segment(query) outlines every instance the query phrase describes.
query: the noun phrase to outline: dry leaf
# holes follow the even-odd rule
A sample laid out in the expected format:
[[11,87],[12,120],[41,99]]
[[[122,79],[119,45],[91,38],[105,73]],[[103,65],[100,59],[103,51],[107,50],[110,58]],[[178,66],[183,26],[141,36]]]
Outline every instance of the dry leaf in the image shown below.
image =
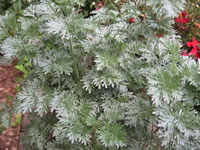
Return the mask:
[[195,22],[194,25],[198,28],[200,29],[200,24],[199,24]]

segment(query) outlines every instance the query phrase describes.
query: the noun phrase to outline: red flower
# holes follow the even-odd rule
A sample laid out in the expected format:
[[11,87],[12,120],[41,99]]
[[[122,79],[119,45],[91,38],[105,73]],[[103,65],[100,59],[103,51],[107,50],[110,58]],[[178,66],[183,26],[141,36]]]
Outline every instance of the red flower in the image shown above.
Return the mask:
[[185,51],[187,50],[183,51],[182,56],[188,56],[192,55],[196,58],[200,59],[200,47],[198,47],[198,43],[199,44],[197,40],[196,40],[194,37],[192,42],[187,42],[187,45],[189,48],[192,47],[192,49],[187,55],[187,51]]
[[163,37],[163,34],[155,34],[156,37]]
[[200,55],[198,49],[197,48],[193,48],[188,54],[188,55],[192,55],[196,58],[200,59]]
[[187,12],[182,12],[181,14],[184,18],[188,15]]
[[175,22],[177,23],[186,24],[188,22],[189,22],[188,18],[181,18],[183,19],[176,18]]
[[184,56],[188,56],[187,51],[188,50],[184,50],[181,55]]
[[134,18],[133,18],[129,19],[130,24],[131,23],[134,23],[135,22]]
[[186,24],[186,23],[191,21],[187,20],[189,19],[185,17],[188,15],[186,12],[181,12],[183,13],[179,14],[178,19],[176,16],[175,22],[177,23]]
[[197,48],[198,44],[199,44],[197,40],[196,40],[194,37],[192,42],[187,42],[187,46],[190,47],[192,47]]
[[101,1],[97,3],[96,6],[96,10],[98,10],[106,5],[105,4],[105,3]]

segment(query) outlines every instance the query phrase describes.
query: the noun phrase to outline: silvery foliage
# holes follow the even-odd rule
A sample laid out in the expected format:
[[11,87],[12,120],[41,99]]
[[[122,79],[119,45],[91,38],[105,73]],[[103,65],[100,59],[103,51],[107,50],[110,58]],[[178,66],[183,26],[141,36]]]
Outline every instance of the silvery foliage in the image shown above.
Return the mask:
[[[17,111],[23,113],[28,112],[34,116],[32,119],[36,119],[28,131],[29,145],[36,149],[80,149],[84,150],[121,149],[127,150],[134,149],[176,149],[200,149],[199,129],[200,123],[198,114],[194,107],[199,101],[199,87],[200,83],[199,70],[199,62],[188,56],[181,56],[181,41],[172,28],[173,17],[178,15],[183,9],[184,0],[145,0],[137,0],[124,3],[119,10],[109,5],[91,13],[91,17],[85,18],[81,15],[80,7],[84,6],[84,0],[62,0],[58,1],[42,0],[39,4],[30,6],[24,10],[24,14],[16,20],[21,24],[12,35],[8,34],[5,23],[10,21],[12,14],[7,14],[0,19],[0,33],[2,33],[1,52],[9,59],[16,57],[23,59],[25,55],[33,65],[24,87],[17,97]],[[135,23],[129,23],[129,18],[135,18]],[[161,38],[154,36],[160,33],[164,34]],[[146,11],[140,10],[147,7]],[[46,126],[45,130],[41,130]]]

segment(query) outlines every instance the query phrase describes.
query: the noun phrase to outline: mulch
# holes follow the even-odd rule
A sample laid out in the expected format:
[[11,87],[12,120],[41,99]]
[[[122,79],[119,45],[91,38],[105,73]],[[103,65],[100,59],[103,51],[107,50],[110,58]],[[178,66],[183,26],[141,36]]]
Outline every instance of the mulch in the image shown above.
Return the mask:
[[[17,92],[17,87],[19,87],[19,83],[16,80],[20,78],[22,79],[23,77],[23,73],[22,73],[15,68],[16,64],[17,64],[17,60],[15,60],[11,63],[13,64],[1,65],[0,66],[0,111],[1,111],[3,103],[7,105],[9,109],[12,109],[11,104],[14,97],[16,96]],[[19,150],[20,129],[20,125],[16,125],[15,127],[11,126],[9,127],[1,133],[0,138],[0,150]],[[15,120],[15,115],[14,117],[13,115],[11,120]]]

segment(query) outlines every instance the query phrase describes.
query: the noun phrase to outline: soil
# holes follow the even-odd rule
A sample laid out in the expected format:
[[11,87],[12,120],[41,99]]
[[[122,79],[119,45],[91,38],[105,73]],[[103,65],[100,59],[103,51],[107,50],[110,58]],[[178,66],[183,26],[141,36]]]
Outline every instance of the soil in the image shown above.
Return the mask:
[[[17,87],[19,87],[19,83],[16,81],[21,78],[23,78],[23,73],[22,73],[15,68],[16,64],[17,64],[17,60],[16,60],[11,63],[13,64],[1,65],[0,66],[0,112],[2,109],[2,105],[3,103],[7,105],[9,109],[12,109],[11,105],[12,101],[15,97],[17,93]],[[16,126],[11,126],[9,127],[1,133],[0,138],[0,150],[19,150],[19,143],[20,135],[19,137],[20,131],[20,125],[14,125]],[[12,116],[12,119],[10,120],[14,121],[15,120],[15,116]],[[0,126],[1,128],[1,124]]]

